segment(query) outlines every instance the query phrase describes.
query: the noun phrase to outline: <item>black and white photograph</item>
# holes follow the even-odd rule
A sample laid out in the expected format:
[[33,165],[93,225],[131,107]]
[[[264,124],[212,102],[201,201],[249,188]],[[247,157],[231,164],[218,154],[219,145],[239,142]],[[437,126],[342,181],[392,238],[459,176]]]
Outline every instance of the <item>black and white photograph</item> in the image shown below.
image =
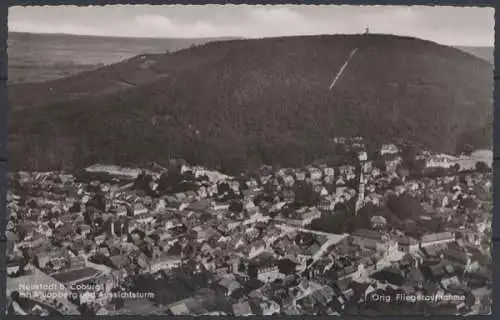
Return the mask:
[[10,7],[8,21],[8,146],[9,156],[7,210],[7,314],[12,315],[62,316],[137,315],[193,316],[308,315],[474,315],[491,313],[492,295],[491,227],[493,199],[493,93],[494,9],[485,7],[300,5],[109,5],[105,6]]

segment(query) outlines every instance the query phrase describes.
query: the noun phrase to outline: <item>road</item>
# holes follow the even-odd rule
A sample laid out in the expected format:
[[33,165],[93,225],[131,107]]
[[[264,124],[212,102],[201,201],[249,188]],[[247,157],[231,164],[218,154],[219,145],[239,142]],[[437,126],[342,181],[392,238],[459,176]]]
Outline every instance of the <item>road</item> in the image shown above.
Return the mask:
[[330,244],[334,244],[337,243],[346,237],[350,235],[348,234],[335,234],[329,233],[313,230],[297,227],[286,225],[278,224],[275,226],[287,232],[290,232],[297,231],[319,235],[325,236],[331,239],[332,243]]
[[350,235],[346,234],[334,234],[323,232],[296,227],[289,226],[285,225],[277,225],[275,226],[281,229],[287,233],[295,231],[299,231],[324,236],[328,238],[326,242],[322,244],[319,250],[315,253],[313,257],[313,261],[306,269],[306,270],[313,266],[317,261],[319,261],[329,247],[339,242],[343,239]]
[[112,269],[104,265],[98,264],[93,263],[88,260],[88,256],[86,255],[84,255],[85,263],[86,261],[86,266],[89,267],[93,268],[101,272],[101,274],[110,274],[112,270]]

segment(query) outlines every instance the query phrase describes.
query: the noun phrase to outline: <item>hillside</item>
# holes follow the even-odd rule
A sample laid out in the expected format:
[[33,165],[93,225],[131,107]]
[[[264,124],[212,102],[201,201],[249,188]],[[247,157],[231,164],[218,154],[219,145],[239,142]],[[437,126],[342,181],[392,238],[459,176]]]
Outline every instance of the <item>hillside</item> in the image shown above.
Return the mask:
[[191,39],[175,38],[156,39],[152,38],[128,38],[72,35],[62,34],[44,34],[9,32],[8,43],[9,65],[9,83],[28,83],[48,81],[73,75],[81,72],[95,69],[103,65],[107,65],[131,58],[139,54],[155,54],[175,51],[187,48],[193,45],[197,45],[220,39],[206,38],[195,38]]
[[[170,156],[183,158],[190,162],[234,170],[261,163],[289,165],[298,165],[332,154],[328,136],[362,135],[372,144],[390,141],[397,137],[437,151],[454,152],[468,142],[480,147],[491,146],[492,100],[492,67],[489,63],[456,49],[413,38],[378,35],[334,35],[223,41],[206,44],[168,54],[140,56],[127,61],[69,78],[28,86],[12,86],[10,94],[12,109],[10,128],[11,166],[43,169],[79,166],[99,162],[133,165],[153,161],[163,162]],[[331,82],[354,48],[359,48],[334,88],[329,90]]]
[[494,47],[479,47],[463,46],[458,48],[464,51],[480,58],[491,63],[492,64],[494,64]]

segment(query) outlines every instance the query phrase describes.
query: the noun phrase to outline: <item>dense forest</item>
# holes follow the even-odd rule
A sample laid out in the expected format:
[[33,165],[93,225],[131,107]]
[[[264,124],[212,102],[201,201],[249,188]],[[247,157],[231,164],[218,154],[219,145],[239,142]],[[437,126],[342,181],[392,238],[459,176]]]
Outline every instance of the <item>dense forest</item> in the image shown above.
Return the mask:
[[[331,137],[360,135],[370,144],[389,142],[396,137],[436,151],[452,153],[462,151],[466,147],[489,147],[492,139],[492,65],[457,49],[414,38],[379,35],[333,35],[223,41],[206,44],[168,54],[141,56],[124,62],[65,79],[23,87],[12,87],[9,134],[10,162],[15,169],[69,169],[99,162],[127,165],[140,165],[152,161],[163,163],[169,158],[182,158],[193,164],[200,164],[232,172],[266,163],[297,166],[330,156],[332,152]],[[354,47],[358,50],[334,88],[328,89],[336,73]]]

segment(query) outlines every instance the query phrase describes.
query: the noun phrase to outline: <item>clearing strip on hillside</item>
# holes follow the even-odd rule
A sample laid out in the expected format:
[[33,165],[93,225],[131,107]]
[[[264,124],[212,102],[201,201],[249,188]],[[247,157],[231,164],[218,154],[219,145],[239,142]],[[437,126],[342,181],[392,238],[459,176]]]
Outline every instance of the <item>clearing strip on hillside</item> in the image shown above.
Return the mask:
[[354,55],[358,50],[358,48],[354,48],[356,49],[353,49],[347,59],[338,72],[336,76],[332,82],[329,88],[330,91],[335,85],[338,80],[344,71],[347,66]]

